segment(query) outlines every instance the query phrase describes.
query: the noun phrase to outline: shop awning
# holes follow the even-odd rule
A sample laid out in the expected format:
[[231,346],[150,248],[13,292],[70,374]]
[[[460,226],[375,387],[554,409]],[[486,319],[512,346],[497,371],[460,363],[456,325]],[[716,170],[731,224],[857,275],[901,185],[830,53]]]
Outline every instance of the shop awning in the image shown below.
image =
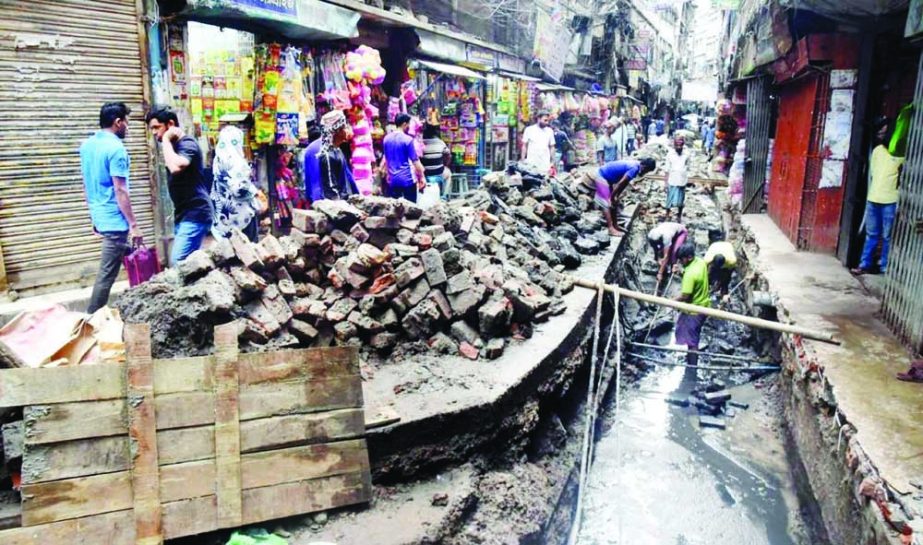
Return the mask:
[[536,85],[537,90],[542,92],[553,91],[569,91],[573,92],[577,89],[561,85],[544,83],[540,83]]
[[424,55],[454,62],[468,62],[467,48],[465,42],[420,29],[416,29],[415,32],[419,39],[418,52]]
[[523,74],[511,72],[501,70],[496,72],[498,76],[503,77],[517,79],[528,82],[540,82],[541,80],[537,78]]
[[317,0],[186,0],[186,8],[179,13],[198,22],[269,35],[278,35],[291,40],[303,40],[308,41],[344,39],[359,36],[357,27],[360,15],[353,11]]
[[429,69],[451,75],[472,79],[487,79],[482,75],[472,70],[459,66],[418,59],[417,62],[421,65]]

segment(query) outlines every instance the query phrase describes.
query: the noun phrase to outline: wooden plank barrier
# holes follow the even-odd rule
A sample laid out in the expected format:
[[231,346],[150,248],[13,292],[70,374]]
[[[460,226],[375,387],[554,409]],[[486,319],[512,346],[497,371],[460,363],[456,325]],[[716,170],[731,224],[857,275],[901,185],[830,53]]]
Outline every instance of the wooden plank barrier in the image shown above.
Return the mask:
[[132,323],[125,327],[127,364],[77,367],[0,370],[0,407],[23,407],[25,432],[23,458],[22,527],[0,531],[0,543],[11,545],[61,545],[80,542],[120,545],[160,545],[163,540],[370,501],[371,481],[357,349],[343,347],[239,354],[235,324],[215,327],[215,353],[208,356],[173,359],[151,359],[150,326]]

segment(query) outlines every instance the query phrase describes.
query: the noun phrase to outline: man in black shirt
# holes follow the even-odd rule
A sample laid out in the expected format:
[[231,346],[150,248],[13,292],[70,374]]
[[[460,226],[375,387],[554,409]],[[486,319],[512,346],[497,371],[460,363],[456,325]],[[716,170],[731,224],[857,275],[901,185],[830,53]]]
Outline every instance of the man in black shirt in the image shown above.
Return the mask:
[[209,191],[209,184],[204,172],[204,163],[202,151],[195,139],[184,134],[180,128],[176,114],[167,107],[154,108],[146,115],[146,123],[160,145],[168,172],[168,190],[174,206],[174,240],[170,257],[170,265],[174,266],[200,247],[213,222],[213,212]]

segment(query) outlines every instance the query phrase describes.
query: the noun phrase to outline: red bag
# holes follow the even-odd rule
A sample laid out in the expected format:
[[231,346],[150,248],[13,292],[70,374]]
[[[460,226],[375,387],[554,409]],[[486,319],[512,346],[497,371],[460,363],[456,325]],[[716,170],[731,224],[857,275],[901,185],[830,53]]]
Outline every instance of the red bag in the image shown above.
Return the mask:
[[123,258],[123,264],[128,276],[130,286],[133,287],[148,280],[153,276],[161,271],[156,249],[147,247],[142,244],[132,250],[132,252]]

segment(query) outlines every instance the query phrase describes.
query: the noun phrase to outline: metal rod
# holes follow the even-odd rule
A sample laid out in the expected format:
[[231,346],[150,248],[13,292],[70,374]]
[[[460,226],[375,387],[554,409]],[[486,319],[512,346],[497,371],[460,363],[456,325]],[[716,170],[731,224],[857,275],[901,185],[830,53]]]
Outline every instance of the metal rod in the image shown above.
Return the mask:
[[660,366],[692,368],[711,371],[727,371],[756,372],[781,371],[781,366],[761,366],[753,367],[731,366],[705,366],[674,363],[670,363],[657,359],[630,352],[625,355],[653,363]]
[[721,359],[733,361],[741,361],[774,365],[773,362],[754,360],[750,357],[715,353],[696,350],[688,350],[684,348],[669,346],[664,346],[628,341],[628,344],[635,346],[659,350],[697,354],[707,356],[716,359]]
[[[704,315],[710,317],[742,323],[749,326],[797,335],[810,339],[840,346],[840,341],[835,339],[831,334],[789,324],[785,324],[711,308],[694,305],[619,287],[608,284],[603,284],[604,290],[614,293],[619,293],[621,297],[625,297],[645,302],[657,304],[677,309],[685,312]],[[599,283],[579,278],[570,277],[576,286],[594,290],[598,288]]]
[[[654,326],[659,318],[663,307],[659,306],[658,307],[653,318],[650,323],[645,336],[644,341],[647,342]],[[675,273],[671,272],[667,285],[665,288],[663,293],[668,293],[673,281]],[[660,282],[655,285],[654,295],[656,295]]]

